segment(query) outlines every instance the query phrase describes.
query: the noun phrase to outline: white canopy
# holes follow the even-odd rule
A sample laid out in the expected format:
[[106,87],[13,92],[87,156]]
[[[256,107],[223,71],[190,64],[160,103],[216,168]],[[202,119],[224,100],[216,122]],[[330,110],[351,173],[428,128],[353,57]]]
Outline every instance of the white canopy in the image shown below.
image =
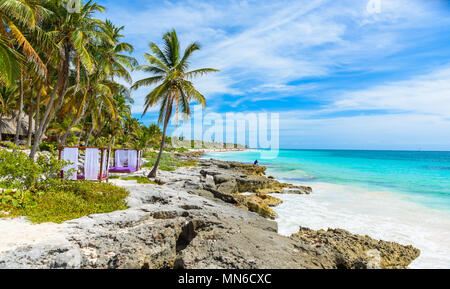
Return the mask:
[[99,149],[95,148],[87,148],[85,152],[85,164],[84,171],[85,179],[88,180],[98,180],[98,177],[100,173],[99,151]]
[[[72,180],[77,180],[78,162],[78,148],[70,148],[66,147],[62,152],[62,156],[61,156],[63,160],[70,162],[67,166],[63,168],[63,171],[66,178]],[[73,171],[69,174],[67,173],[71,170]]]

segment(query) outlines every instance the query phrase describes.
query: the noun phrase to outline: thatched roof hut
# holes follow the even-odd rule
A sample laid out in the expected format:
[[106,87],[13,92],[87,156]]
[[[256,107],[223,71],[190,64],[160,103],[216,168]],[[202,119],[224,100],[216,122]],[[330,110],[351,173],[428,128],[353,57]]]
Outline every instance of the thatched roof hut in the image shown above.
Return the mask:
[[[10,116],[12,117],[5,117],[1,119],[0,120],[0,133],[3,135],[14,135],[15,137],[16,131],[17,120],[15,116]],[[22,114],[20,125],[19,134],[22,138],[28,135],[28,115],[24,114]],[[34,135],[34,120],[32,120],[32,132]]]

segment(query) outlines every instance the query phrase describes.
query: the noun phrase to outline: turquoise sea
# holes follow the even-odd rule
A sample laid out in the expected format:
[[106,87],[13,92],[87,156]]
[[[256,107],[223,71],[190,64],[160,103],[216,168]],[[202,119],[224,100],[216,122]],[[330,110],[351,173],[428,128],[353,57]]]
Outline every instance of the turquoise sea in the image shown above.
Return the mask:
[[257,159],[261,165],[268,166],[267,174],[286,182],[311,186],[314,192],[311,196],[279,195],[285,202],[275,209],[279,215],[278,221],[280,233],[289,235],[297,231],[299,226],[309,227],[315,229],[326,229],[330,227],[342,228],[358,234],[367,234],[376,238],[408,244],[412,244],[422,250],[421,257],[412,264],[412,268],[450,268],[450,152],[388,151],[304,150],[280,150],[276,158],[267,159],[261,158],[261,151],[251,150],[242,152],[212,153],[204,157],[253,163]]
[[268,167],[268,172],[279,178],[294,182],[323,182],[347,185],[356,185],[370,190],[395,192],[410,200],[431,208],[450,211],[450,152],[424,152],[402,151],[355,151],[333,150],[280,150],[278,158],[274,159],[259,159],[260,153],[256,151],[250,151],[234,153],[228,153],[221,155],[221,159],[235,160],[250,163],[257,159],[264,165]]

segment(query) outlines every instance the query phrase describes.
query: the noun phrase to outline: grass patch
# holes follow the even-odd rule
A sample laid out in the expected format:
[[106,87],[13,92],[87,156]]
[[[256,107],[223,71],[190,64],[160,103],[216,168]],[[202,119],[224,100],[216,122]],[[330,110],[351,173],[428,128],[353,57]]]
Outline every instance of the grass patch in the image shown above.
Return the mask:
[[7,205],[8,203],[0,204],[0,211],[9,211],[11,216],[24,216],[34,223],[41,223],[48,222],[61,223],[65,221],[79,218],[87,215],[112,212],[114,211],[127,209],[125,198],[129,195],[128,191],[112,184],[106,183],[82,182],[76,182],[67,181],[54,184],[49,192],[29,193],[33,199],[30,205],[24,204],[20,206]]
[[128,177],[122,177],[119,179],[124,180],[134,180],[138,182],[136,183],[143,184],[153,184],[157,185],[157,183],[148,179],[147,177],[139,176],[132,176]]
[[[191,167],[196,165],[196,161],[195,160],[189,161],[181,161],[175,157],[169,154],[165,153],[163,153],[163,154],[160,161],[159,169],[165,171],[174,171],[179,168],[182,167]],[[146,159],[148,162],[143,165],[143,167],[150,168],[152,168],[156,162],[158,155],[158,153],[154,152],[149,152],[145,154]]]

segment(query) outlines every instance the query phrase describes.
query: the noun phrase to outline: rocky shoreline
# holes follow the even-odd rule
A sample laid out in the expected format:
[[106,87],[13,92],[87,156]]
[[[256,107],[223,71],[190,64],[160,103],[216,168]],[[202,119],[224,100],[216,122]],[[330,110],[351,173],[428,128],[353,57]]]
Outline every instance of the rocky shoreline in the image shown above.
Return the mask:
[[[87,268],[210,269],[214,268],[267,269],[307,269],[405,268],[420,255],[419,249],[390,242],[378,241],[366,236],[360,236],[341,230],[315,231],[300,227],[298,233],[288,237],[277,234],[277,223],[271,220],[277,216],[272,208],[282,201],[273,196],[282,193],[311,194],[312,188],[281,183],[270,177],[265,177],[265,167],[245,165],[241,163],[199,159],[197,167],[181,168],[174,172],[160,172],[156,180],[157,184],[138,184],[134,181],[112,180],[110,181],[131,191],[127,201],[129,209],[106,214],[92,215],[51,227],[53,238],[36,239],[32,242],[10,247],[0,247],[0,268]],[[184,154],[177,157],[188,160],[193,156]],[[131,175],[145,175],[148,171],[142,171]],[[15,220],[1,220],[1,222],[11,222]]]

